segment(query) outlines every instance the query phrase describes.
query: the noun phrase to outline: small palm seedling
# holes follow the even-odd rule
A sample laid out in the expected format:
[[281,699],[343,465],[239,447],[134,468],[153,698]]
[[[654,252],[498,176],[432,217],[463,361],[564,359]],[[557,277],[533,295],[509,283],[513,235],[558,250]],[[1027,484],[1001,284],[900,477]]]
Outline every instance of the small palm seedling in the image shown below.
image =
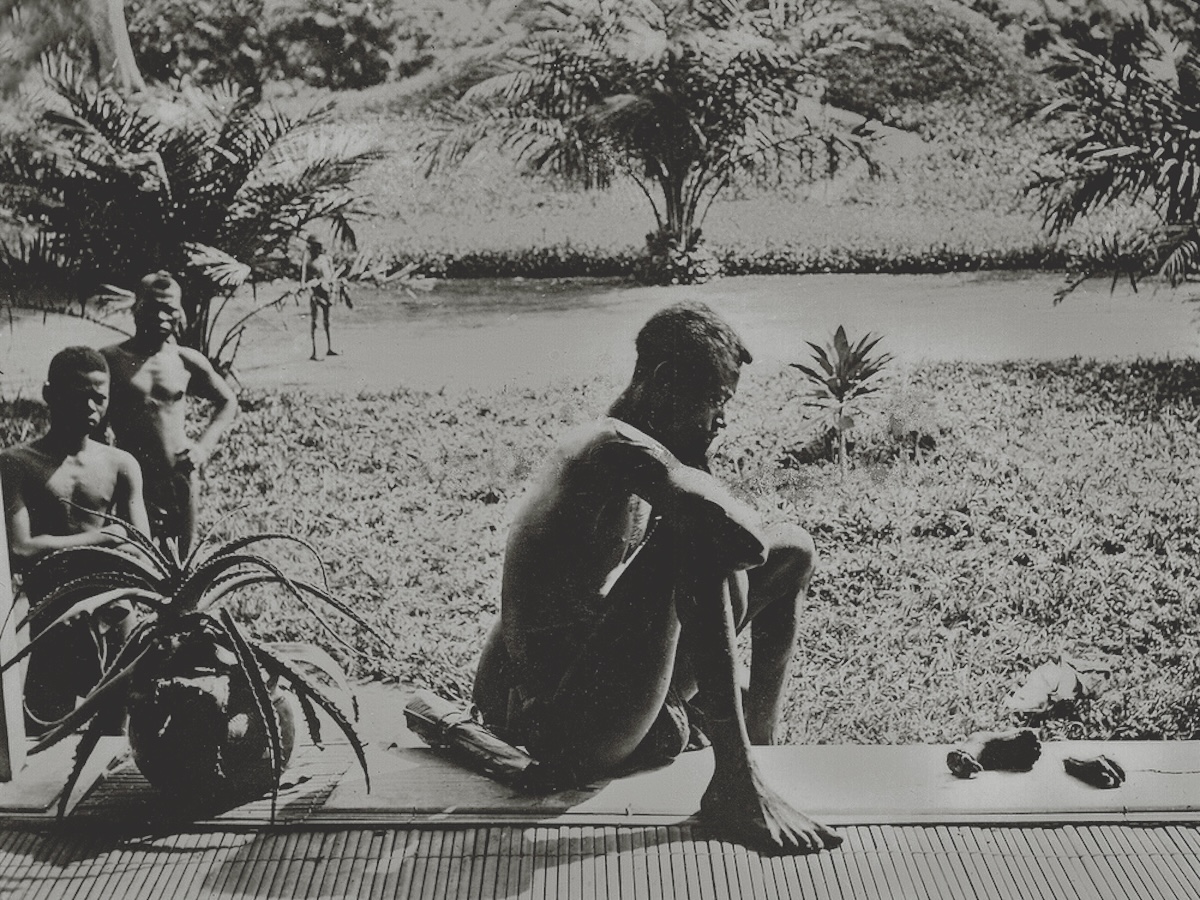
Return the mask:
[[886,367],[893,357],[888,353],[871,354],[882,338],[866,334],[854,345],[848,339],[844,326],[838,326],[830,345],[824,347],[812,342],[806,342],[812,350],[815,367],[797,363],[789,364],[804,375],[812,385],[812,399],[806,404],[824,411],[828,422],[826,434],[836,436],[838,463],[844,467],[847,459],[847,434],[855,425],[854,417],[866,397],[878,391]]
[[[93,688],[74,710],[51,724],[30,752],[41,752],[82,728],[82,736],[58,807],[61,816],[88,757],[114,722],[125,721],[134,761],[147,780],[184,810],[204,811],[271,793],[273,813],[280,779],[294,744],[294,715],[280,684],[288,684],[315,744],[322,742],[317,707],[325,711],[350,742],[369,783],[365,754],[352,722],[357,713],[344,675],[333,658],[311,646],[292,654],[249,637],[223,604],[247,589],[267,585],[284,591],[312,614],[328,635],[350,647],[320,614],[329,606],[364,628],[370,628],[346,603],[329,593],[323,565],[312,546],[298,537],[277,533],[253,534],[213,546],[210,533],[185,560],[162,551],[148,538],[120,520],[109,519],[126,527],[127,536],[121,549],[90,546],[60,550],[43,557],[28,572],[24,584],[31,608],[23,623],[44,626],[4,668],[14,666],[60,624],[115,603],[129,604],[135,617],[127,637]],[[320,585],[291,577],[260,551],[262,543],[293,542],[314,555],[320,568]]]

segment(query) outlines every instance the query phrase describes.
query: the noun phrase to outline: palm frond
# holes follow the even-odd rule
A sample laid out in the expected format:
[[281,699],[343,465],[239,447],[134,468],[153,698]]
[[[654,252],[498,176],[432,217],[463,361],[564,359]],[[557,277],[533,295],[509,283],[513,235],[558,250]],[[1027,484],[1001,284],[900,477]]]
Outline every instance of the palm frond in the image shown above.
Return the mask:
[[364,775],[365,783],[369,793],[370,787],[370,776],[364,748],[352,724],[333,698],[329,696],[286,659],[266,647],[260,645],[257,649],[260,660],[266,669],[288,679],[298,693],[305,692],[326,712],[346,737],[352,746]]
[[61,821],[65,816],[71,795],[88,760],[103,736],[107,722],[103,716],[95,716],[83,733],[73,755],[72,767],[63,786],[57,807],[57,818]]

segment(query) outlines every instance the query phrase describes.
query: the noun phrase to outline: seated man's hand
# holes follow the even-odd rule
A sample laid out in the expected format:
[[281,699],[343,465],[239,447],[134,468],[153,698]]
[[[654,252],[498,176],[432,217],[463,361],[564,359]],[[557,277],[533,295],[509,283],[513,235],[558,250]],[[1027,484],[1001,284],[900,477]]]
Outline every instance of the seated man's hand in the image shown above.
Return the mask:
[[670,488],[665,515],[686,539],[698,558],[708,561],[725,570],[752,568],[762,564],[766,558],[766,546],[761,536],[758,515],[748,505],[737,499],[712,475],[694,468],[680,466],[669,474]]

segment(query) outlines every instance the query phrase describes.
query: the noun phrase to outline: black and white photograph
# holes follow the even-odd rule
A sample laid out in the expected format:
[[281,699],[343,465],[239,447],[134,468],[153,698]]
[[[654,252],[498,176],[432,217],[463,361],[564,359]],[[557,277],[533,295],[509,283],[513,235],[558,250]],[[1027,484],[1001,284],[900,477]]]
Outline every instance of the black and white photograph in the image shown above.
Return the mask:
[[724,898],[1200,900],[1200,0],[0,0],[0,680],[0,897],[4,900],[342,900],[720,900]]

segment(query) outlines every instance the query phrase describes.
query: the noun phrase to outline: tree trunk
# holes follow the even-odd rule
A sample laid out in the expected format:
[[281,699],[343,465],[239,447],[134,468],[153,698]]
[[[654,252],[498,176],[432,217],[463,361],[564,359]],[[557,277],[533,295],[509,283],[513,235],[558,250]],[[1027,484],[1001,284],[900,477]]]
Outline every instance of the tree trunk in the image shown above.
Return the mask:
[[123,0],[85,0],[84,6],[87,23],[91,36],[101,77],[112,73],[120,90],[125,93],[137,92],[145,89],[145,84],[134,57],[128,31]]

